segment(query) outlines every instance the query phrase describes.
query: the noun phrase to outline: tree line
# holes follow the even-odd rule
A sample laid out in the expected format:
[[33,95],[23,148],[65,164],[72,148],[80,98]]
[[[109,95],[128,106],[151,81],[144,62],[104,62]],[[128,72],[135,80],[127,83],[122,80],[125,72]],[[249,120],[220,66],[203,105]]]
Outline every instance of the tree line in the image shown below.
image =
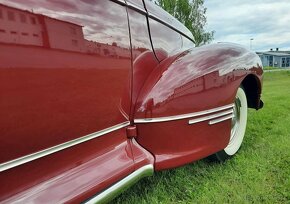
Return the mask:
[[209,43],[210,42],[214,39],[214,31],[207,31],[205,30],[205,26],[207,21],[206,14],[207,9],[204,6],[204,0],[151,0],[161,7],[177,19],[187,27],[191,32],[193,34],[195,45],[198,46]]

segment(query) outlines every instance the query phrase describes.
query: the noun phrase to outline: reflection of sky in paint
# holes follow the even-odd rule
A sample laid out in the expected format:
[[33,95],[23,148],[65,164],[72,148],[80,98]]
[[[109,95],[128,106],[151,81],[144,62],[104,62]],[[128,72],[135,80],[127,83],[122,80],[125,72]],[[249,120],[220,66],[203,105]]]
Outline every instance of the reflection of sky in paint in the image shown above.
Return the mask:
[[[172,55],[180,51],[182,44],[182,42],[181,35],[175,31],[161,24],[154,20],[150,20],[151,32],[152,39],[155,49],[161,49],[166,52],[170,55]],[[194,45],[190,46],[193,47]]]
[[221,44],[218,49],[211,49],[210,46],[205,46],[197,48],[192,49],[189,54],[178,60],[174,63],[164,72],[159,80],[152,89],[152,90],[146,97],[139,111],[144,111],[147,103],[153,98],[155,104],[161,103],[174,93],[175,89],[184,85],[193,80],[216,71],[219,71],[220,76],[226,75],[234,69],[239,69],[250,68],[254,66],[257,66],[256,62],[260,62],[260,58],[252,52],[247,52],[245,48],[241,47],[232,47],[233,44]]
[[[100,1],[83,0],[79,1],[69,0],[60,0],[62,1],[54,0],[25,0],[25,4],[23,0],[15,0],[12,2],[9,0],[2,0],[1,3],[13,7],[29,11],[33,11],[34,13],[41,14],[57,19],[70,22],[76,24],[83,26],[83,30],[85,39],[103,43],[113,44],[112,43],[117,40],[111,36],[118,36],[118,46],[125,47],[127,48],[129,43],[129,37],[128,28],[128,24],[127,19],[124,18],[126,11],[123,7],[117,4],[110,1]],[[119,12],[123,11],[124,13]]]
[[132,10],[128,10],[129,17],[130,21],[130,26],[132,39],[132,43],[133,49],[138,48],[144,48],[151,49],[151,47],[149,39],[149,33],[148,33],[146,17],[143,15],[136,12]]

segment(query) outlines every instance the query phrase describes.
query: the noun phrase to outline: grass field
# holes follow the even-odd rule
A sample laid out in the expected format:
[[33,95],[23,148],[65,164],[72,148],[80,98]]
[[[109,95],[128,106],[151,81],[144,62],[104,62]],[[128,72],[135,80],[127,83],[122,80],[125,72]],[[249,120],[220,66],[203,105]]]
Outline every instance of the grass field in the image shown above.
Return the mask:
[[238,154],[233,158],[221,164],[217,163],[212,163],[206,160],[202,160],[179,168],[156,173],[153,177],[146,178],[137,183],[116,199],[111,202],[114,203],[199,203],[290,203],[290,72],[280,72],[266,73],[264,79],[263,100],[265,104],[264,108],[258,111],[253,110],[249,110],[248,123],[245,139],[243,144]]
[[285,68],[287,67],[281,68],[283,67],[272,67],[267,66],[263,67],[265,71],[271,70],[275,70],[284,69],[284,70],[289,69],[289,67]]
[[273,67],[265,66],[264,68],[263,66],[264,70],[269,70],[282,69],[279,67]]

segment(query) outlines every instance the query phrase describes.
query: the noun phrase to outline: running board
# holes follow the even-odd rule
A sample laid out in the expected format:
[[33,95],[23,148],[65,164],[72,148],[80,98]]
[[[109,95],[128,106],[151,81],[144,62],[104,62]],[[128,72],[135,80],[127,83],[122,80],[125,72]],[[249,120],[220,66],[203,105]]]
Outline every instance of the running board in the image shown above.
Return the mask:
[[151,164],[144,166],[135,171],[131,174],[121,180],[110,187],[99,194],[84,202],[86,204],[105,203],[111,200],[124,191],[131,186],[144,177],[153,175],[154,171],[154,168],[152,164]]

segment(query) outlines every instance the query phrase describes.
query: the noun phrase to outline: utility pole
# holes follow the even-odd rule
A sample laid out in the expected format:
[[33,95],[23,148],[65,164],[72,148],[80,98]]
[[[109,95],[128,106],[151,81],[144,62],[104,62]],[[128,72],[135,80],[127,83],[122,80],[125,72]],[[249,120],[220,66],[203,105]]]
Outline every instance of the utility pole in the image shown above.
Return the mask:
[[255,39],[251,38],[250,41],[250,50],[252,50],[252,41]]

